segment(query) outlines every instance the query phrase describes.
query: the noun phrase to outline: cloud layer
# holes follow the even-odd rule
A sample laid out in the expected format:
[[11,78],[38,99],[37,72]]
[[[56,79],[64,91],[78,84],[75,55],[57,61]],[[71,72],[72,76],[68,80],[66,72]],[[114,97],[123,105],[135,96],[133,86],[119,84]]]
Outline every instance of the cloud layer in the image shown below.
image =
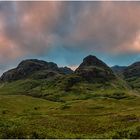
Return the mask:
[[24,58],[33,57],[43,58],[48,60],[49,59],[57,62],[61,65],[68,65],[75,66],[80,60],[83,56],[89,54],[89,53],[98,55],[112,65],[116,62],[122,64],[118,58],[125,58],[124,64],[128,60],[130,62],[128,55],[132,61],[132,57],[134,60],[139,58],[140,48],[140,2],[0,2],[0,65],[1,69],[6,66],[13,65],[18,61]]

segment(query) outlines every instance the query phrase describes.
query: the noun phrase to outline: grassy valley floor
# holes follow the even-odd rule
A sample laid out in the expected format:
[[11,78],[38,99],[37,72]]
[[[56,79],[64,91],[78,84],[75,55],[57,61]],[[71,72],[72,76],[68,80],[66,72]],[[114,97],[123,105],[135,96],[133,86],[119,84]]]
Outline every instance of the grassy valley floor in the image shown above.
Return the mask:
[[74,100],[63,102],[55,102],[33,97],[21,95],[0,95],[0,138],[140,138],[140,98],[136,97],[120,99],[97,97],[91,99],[83,100]]

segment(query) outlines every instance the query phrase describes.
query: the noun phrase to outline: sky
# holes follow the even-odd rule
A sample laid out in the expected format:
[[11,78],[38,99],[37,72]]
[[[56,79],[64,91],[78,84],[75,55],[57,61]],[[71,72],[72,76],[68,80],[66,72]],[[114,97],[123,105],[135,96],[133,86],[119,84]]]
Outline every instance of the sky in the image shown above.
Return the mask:
[[140,61],[140,2],[106,2],[102,1],[84,2],[62,2],[58,1],[44,2],[30,2],[18,2],[14,1],[10,2],[0,2],[0,74],[7,70],[16,66],[19,62],[23,60],[32,58],[41,59],[47,61],[51,61],[56,63],[60,66],[68,66],[74,69],[81,63],[83,58],[89,54],[94,55],[101,59],[110,66],[117,65],[129,65],[136,61]]

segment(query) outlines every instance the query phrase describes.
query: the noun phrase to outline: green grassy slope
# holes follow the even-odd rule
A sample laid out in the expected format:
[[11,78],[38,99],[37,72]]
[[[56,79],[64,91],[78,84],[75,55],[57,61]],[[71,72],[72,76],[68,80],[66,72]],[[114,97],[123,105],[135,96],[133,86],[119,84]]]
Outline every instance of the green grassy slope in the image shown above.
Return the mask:
[[8,83],[1,83],[0,86],[0,95],[29,95],[34,97],[38,97],[52,101],[61,102],[63,102],[71,100],[90,99],[96,97],[103,97],[112,98],[116,99],[129,98],[129,96],[135,96],[134,92],[131,92],[131,90],[123,80],[119,79],[105,82],[89,83],[84,81],[80,81],[81,79],[76,75],[70,75],[64,78],[63,75],[56,80],[51,80],[49,81],[45,79],[41,79],[37,80],[31,78],[29,79],[15,81]]
[[62,102],[54,102],[38,98],[28,96],[20,95],[0,95],[0,138],[140,138],[140,98],[136,97],[131,98],[125,98],[120,100],[116,99],[108,98],[96,98],[84,100],[78,100]]
[[86,82],[76,75],[69,75],[66,77],[61,76],[57,79],[35,79],[33,76],[27,79],[21,80],[5,83],[0,83],[0,138],[140,138],[140,124],[139,126],[140,118],[140,98],[137,93],[131,90],[124,81],[119,78],[111,81],[91,83]]
[[127,82],[132,88],[133,89],[139,91],[140,91],[140,78],[138,77],[133,77],[125,79]]
[[66,78],[60,77],[56,80],[49,80],[41,79],[37,80],[32,78],[28,79],[20,80],[8,83],[1,83],[0,86],[0,138],[140,138],[140,101],[140,97],[125,84],[125,82],[120,79],[108,82],[100,83],[89,83],[82,81],[76,76],[76,80],[81,81],[79,82],[75,81],[75,75],[70,75]]

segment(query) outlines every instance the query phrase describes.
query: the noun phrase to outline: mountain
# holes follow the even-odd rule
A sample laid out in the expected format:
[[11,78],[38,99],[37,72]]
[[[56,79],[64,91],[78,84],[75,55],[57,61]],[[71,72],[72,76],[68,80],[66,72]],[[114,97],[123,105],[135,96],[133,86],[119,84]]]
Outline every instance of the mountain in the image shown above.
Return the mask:
[[24,60],[15,68],[4,73],[1,78],[0,87],[0,138],[5,139],[52,139],[56,138],[61,139],[61,138],[72,139],[81,138],[90,139],[100,139],[104,138],[109,139],[131,139],[140,138],[140,100],[139,93],[128,86],[127,83],[136,90],[140,86],[139,73],[140,68],[138,63],[126,68],[124,73],[125,77],[121,77],[113,72],[113,70],[102,61],[95,56],[89,55],[83,59],[83,61],[74,72],[69,67],[63,67],[59,68],[56,63],[34,59]]
[[140,62],[136,62],[126,68],[123,73],[126,78],[136,77],[140,77]]
[[[89,55],[83,59],[83,61],[75,71],[74,73],[69,75],[61,80],[60,81],[61,84],[59,84],[62,89],[67,92],[73,92],[81,94],[81,93],[86,94],[88,95],[90,91],[90,93],[96,93],[96,91],[103,90],[108,90],[105,94],[110,90],[111,90],[110,95],[113,90],[121,89],[122,90],[127,88],[126,82],[121,79],[119,79],[111,69],[109,66],[108,66],[102,61],[95,56]],[[99,96],[99,95],[100,94],[96,95]]]
[[120,74],[118,73],[123,73],[124,69],[128,68],[126,67],[128,66],[122,66],[114,65],[116,66],[112,66],[111,68],[115,73]]
[[[69,74],[73,74],[73,72],[70,68],[66,67],[61,67],[59,68],[56,64],[52,62],[48,62],[40,60],[34,59],[29,59],[21,62],[17,67],[6,72],[1,76],[1,81],[11,81],[23,79],[30,77],[32,74],[33,76],[31,77],[34,77],[44,79],[48,77],[48,75],[53,76],[51,75],[60,74],[65,75]],[[85,58],[84,58],[82,63],[80,65],[75,71],[74,74],[80,77],[89,82],[95,82],[98,80],[102,80],[102,81],[106,80],[110,80],[114,78],[115,78],[115,76],[113,72],[105,63],[100,60],[95,56],[90,55]]]
[[125,81],[126,81],[126,82],[131,88],[137,90],[135,91],[140,91],[140,62],[136,62],[134,63],[129,66],[116,66],[118,65],[111,67],[111,68],[117,76],[121,78]]
[[73,73],[73,69],[72,71],[69,67],[61,67],[60,66],[59,71],[65,74],[72,74]]
[[124,78],[131,87],[136,90],[140,91],[140,62],[136,62],[134,63],[126,68],[125,68],[123,72]]
[[110,68],[117,74],[122,74],[125,78],[125,79],[129,78],[138,77],[136,78],[140,77],[140,62],[136,62],[134,63],[129,66],[120,66],[116,65]]
[[128,66],[120,66],[116,65],[112,67],[111,66],[112,71],[119,77],[123,79],[124,77],[123,73],[124,71],[127,67]]
[[56,63],[43,61],[42,60],[32,59],[22,61],[17,67],[4,73],[1,77],[0,89],[0,93],[3,94],[21,94],[28,95],[54,101],[60,101],[65,100],[66,97],[73,96],[70,98],[74,100],[77,99],[83,99],[92,98],[95,96],[100,96],[112,98],[121,98],[119,99],[126,97],[125,93],[123,91],[127,89],[127,86],[124,80],[118,78],[114,73],[109,66],[108,66],[102,61],[95,56],[89,55],[83,59],[83,61],[75,71],[73,72],[70,68],[64,67],[59,68]]
[[104,62],[100,60],[95,56],[90,55],[84,58],[82,63],[80,65],[76,70],[75,73],[80,76],[86,80],[90,82],[96,82],[97,80],[102,81],[111,80],[115,78],[115,75],[109,66],[107,66]]
[[[4,73],[3,74],[0,79],[2,80],[0,81],[12,81],[21,79],[26,78],[29,76],[30,76],[36,72],[39,74],[38,75],[38,78],[45,78],[50,75],[51,76],[56,74],[57,73],[64,74],[68,74],[74,72],[69,68],[65,67],[63,68],[59,68],[56,64],[52,62],[48,62],[40,60],[34,59],[27,59],[29,60],[25,60],[20,63],[17,67],[8,71]],[[38,73],[38,72],[41,71],[41,73]],[[42,74],[44,75],[41,75]]]

